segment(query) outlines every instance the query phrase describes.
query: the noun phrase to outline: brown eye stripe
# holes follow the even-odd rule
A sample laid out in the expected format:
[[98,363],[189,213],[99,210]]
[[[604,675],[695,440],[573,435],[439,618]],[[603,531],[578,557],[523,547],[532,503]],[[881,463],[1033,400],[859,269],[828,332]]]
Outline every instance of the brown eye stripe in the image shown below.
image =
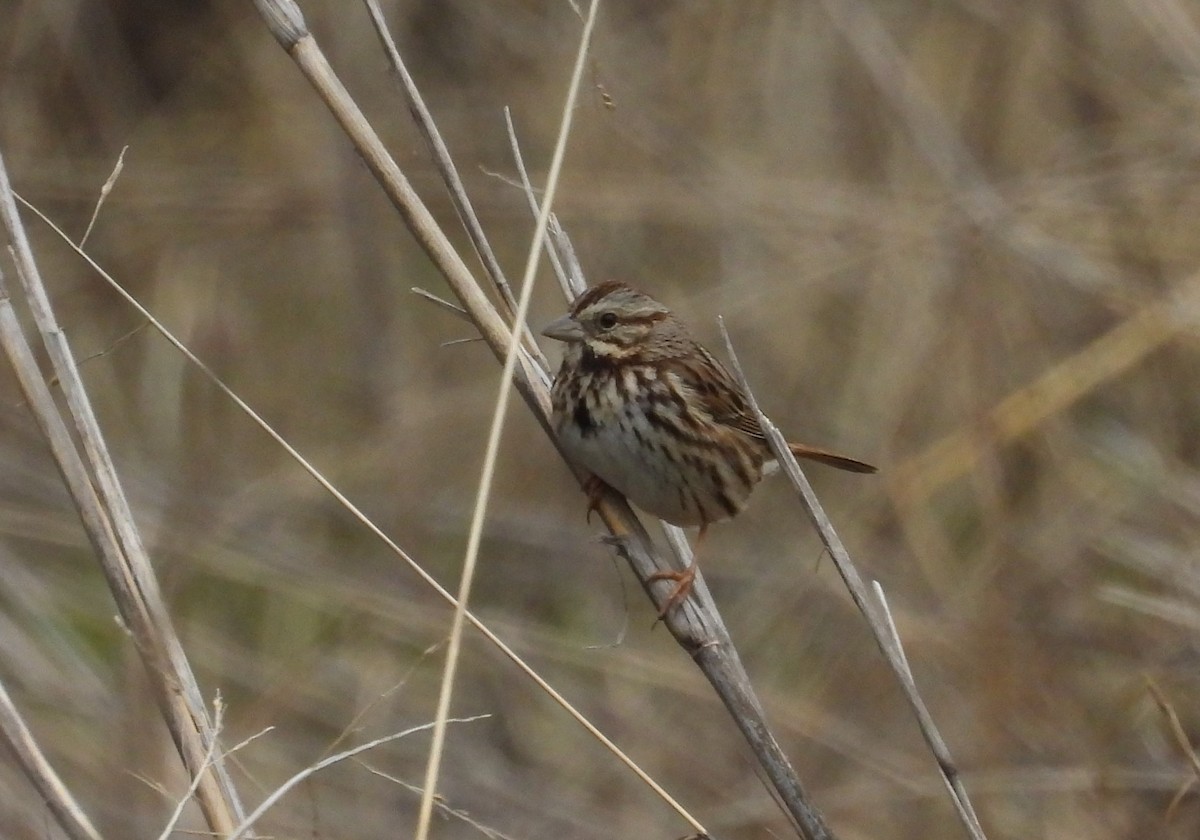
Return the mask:
[[641,346],[645,340],[646,330],[658,319],[651,317],[636,316],[623,318],[618,324],[597,334],[596,340],[618,347],[626,347]]
[[621,319],[623,323],[629,325],[648,325],[656,323],[663,320],[667,317],[667,313],[658,311],[635,315],[628,315]]

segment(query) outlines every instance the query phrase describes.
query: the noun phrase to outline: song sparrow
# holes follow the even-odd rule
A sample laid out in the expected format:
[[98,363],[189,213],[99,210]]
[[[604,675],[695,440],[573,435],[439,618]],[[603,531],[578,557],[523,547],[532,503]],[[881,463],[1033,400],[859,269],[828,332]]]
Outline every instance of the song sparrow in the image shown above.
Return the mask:
[[[743,391],[717,359],[691,336],[686,326],[663,304],[623,283],[609,282],[591,288],[575,300],[568,314],[545,327],[543,334],[568,344],[552,389],[553,424],[565,453],[595,476],[588,489],[593,508],[607,483],[644,511],[678,526],[700,526],[699,544],[709,524],[736,516],[743,508],[757,482],[776,465],[759,424],[751,414]],[[805,445],[789,444],[793,455],[858,473],[874,473],[876,468],[864,462]],[[695,562],[684,572],[657,573],[651,579],[673,579],[678,583],[660,612],[660,618],[688,595],[695,572]]]

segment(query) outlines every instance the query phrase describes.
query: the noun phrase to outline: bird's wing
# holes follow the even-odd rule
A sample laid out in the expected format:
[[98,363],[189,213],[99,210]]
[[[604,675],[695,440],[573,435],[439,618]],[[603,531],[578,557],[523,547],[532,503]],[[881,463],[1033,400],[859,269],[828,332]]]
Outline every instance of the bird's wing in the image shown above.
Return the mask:
[[733,377],[719,361],[701,345],[696,344],[694,353],[676,360],[685,386],[690,388],[700,404],[716,423],[729,427],[740,433],[757,440],[766,440],[761,428],[751,412],[747,398]]
[[[756,418],[752,415],[748,399],[738,384],[720,362],[701,346],[696,344],[696,352],[676,360],[680,377],[715,423],[729,428],[766,446],[765,435]],[[843,470],[859,473],[874,473],[878,469],[874,466],[862,461],[808,445],[789,443],[790,451],[797,457],[815,461]]]

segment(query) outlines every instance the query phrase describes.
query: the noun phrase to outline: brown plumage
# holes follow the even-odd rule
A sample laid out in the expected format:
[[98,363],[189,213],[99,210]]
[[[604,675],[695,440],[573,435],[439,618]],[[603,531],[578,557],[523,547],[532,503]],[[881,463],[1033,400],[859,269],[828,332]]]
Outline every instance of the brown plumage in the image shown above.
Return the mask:
[[[769,447],[740,387],[718,360],[691,336],[686,326],[658,301],[622,283],[608,282],[589,289],[574,302],[568,314],[548,326],[542,333],[568,344],[552,390],[553,424],[565,453],[601,481],[613,487],[639,508],[676,525],[701,527],[734,516],[743,509],[752,491],[773,461]],[[874,473],[877,468],[858,460],[802,444],[788,444],[795,456],[853,472]],[[663,612],[687,595],[682,579]]]

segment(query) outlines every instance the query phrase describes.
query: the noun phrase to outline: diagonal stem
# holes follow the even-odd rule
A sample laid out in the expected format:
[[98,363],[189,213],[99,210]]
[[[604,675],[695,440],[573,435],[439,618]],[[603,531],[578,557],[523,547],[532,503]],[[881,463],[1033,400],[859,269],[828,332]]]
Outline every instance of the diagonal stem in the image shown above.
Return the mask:
[[972,840],[986,840],[982,829],[946,745],[917,689],[881,590],[877,588],[879,610],[842,542],[780,431],[760,408],[741,367],[722,319],[719,324],[734,374],[750,405],[754,416],[765,434],[773,454],[796,490],[804,508],[830,555],[854,602],[864,617],[885,659],[895,674],[917,717],[920,730],[931,750],[962,822]]
[[416,839],[424,840],[428,835],[444,742],[445,732],[459,657],[465,612],[477,563],[483,529],[519,349],[520,325],[525,324],[550,211],[562,166],[582,73],[600,1],[592,0],[582,35],[575,66],[570,82],[559,133],[550,168],[545,200],[538,218],[526,265],[514,321],[518,328],[514,330],[505,355],[499,390],[488,439],[453,618],[419,812]]

